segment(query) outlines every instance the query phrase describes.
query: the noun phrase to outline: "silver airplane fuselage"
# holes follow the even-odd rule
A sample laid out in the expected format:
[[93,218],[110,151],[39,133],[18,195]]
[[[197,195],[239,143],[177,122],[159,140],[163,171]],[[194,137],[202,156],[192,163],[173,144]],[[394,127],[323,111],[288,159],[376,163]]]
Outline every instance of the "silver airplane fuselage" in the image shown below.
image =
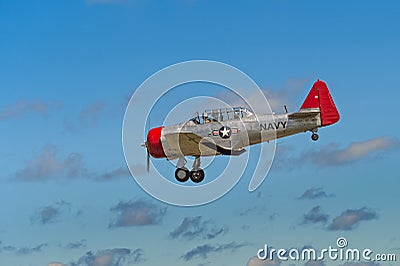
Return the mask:
[[[163,127],[161,135],[161,140],[165,154],[168,159],[175,159],[184,156],[212,156],[221,154],[230,155],[237,155],[242,153],[245,147],[263,142],[269,141],[307,131],[316,132],[321,125],[320,112],[309,112],[313,115],[296,116],[295,114],[283,114],[261,115],[257,116],[253,115],[239,119],[235,119],[223,121],[217,121],[201,124],[197,124],[191,121]],[[186,139],[184,135],[190,133],[203,137],[198,143],[192,139],[197,145],[197,150],[195,145],[185,143]],[[212,143],[216,145],[206,145],[205,143]],[[223,135],[225,128],[228,131]],[[176,139],[170,140],[174,135]],[[181,134],[174,134],[179,131]],[[220,149],[214,148],[219,146]]]
[[[176,179],[180,182],[186,182],[189,178],[194,182],[201,182],[204,177],[204,172],[200,167],[200,157],[204,156],[225,155],[241,155],[248,146],[308,131],[312,132],[311,137],[313,141],[318,140],[318,128],[334,124],[339,121],[340,116],[325,82],[317,80],[314,84],[298,112],[279,114],[255,114],[250,110],[242,107],[209,110],[203,113],[202,118],[198,115],[186,122],[153,128],[147,133],[147,141],[143,144],[148,150],[148,167],[150,157],[159,158],[164,158],[168,160],[179,159],[175,173]],[[185,166],[185,156],[194,156],[195,160],[191,172]]]

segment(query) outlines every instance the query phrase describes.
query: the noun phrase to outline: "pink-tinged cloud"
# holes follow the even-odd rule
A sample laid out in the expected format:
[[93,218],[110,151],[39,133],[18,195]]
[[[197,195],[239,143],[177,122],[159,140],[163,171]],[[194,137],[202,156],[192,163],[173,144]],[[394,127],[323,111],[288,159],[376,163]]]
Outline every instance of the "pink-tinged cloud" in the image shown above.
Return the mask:
[[58,158],[57,149],[53,146],[46,146],[43,150],[38,156],[31,160],[27,162],[23,168],[14,174],[13,178],[18,181],[29,181],[33,182],[38,181],[44,181],[52,179],[66,178],[73,178],[85,176],[87,172],[85,165],[83,161],[83,157],[79,154],[75,153],[70,154],[66,158],[62,159]]
[[128,202],[121,201],[115,206],[111,208],[112,212],[116,213],[116,216],[114,220],[108,227],[123,227],[138,226],[153,225],[160,224],[166,213],[166,208],[162,208],[148,201],[142,200],[137,200],[135,201],[126,201]]
[[246,266],[277,266],[281,265],[281,261],[277,260],[272,260],[268,259],[264,260],[260,260],[260,259],[256,257],[252,257],[247,263]]
[[354,229],[358,226],[361,221],[367,221],[379,218],[376,212],[365,207],[364,207],[360,209],[349,209],[341,213],[340,215],[333,219],[332,223],[328,226],[328,230],[335,231],[346,231]]
[[348,147],[341,148],[336,144],[331,144],[322,148],[318,150],[312,150],[307,152],[300,157],[304,158],[308,158],[312,162],[319,165],[339,165],[354,162],[358,160],[363,159],[377,153],[391,150],[400,146],[398,140],[386,137],[379,137],[365,141],[359,142],[354,142],[347,146]]

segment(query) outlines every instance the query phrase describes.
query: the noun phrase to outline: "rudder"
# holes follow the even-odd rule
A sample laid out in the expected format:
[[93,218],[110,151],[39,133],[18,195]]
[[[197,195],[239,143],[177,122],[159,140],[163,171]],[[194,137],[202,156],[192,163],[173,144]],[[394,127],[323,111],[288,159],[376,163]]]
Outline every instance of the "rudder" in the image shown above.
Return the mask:
[[319,109],[321,114],[321,126],[327,126],[335,123],[340,120],[340,116],[332,97],[326,84],[326,83],[318,79],[314,84],[306,98],[300,109],[302,111],[307,111],[307,109]]

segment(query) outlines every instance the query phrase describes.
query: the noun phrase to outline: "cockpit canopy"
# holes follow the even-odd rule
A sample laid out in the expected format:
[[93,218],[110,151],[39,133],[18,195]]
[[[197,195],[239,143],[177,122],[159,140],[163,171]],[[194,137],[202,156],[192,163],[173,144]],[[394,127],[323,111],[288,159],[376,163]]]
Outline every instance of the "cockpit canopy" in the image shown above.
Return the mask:
[[200,116],[197,112],[197,115],[193,118],[190,120],[197,124],[202,124],[210,122],[219,122],[229,120],[240,119],[252,116],[254,115],[252,111],[248,108],[239,107],[236,107],[232,108],[227,108],[213,109],[205,110]]

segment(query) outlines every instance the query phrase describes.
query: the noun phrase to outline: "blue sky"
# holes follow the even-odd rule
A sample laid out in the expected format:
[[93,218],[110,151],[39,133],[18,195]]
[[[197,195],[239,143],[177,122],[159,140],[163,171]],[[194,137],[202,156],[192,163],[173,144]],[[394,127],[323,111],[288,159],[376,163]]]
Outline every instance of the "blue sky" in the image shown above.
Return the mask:
[[[0,190],[0,265],[131,265],[279,265],[279,262],[257,262],[250,260],[264,244],[285,248],[311,246],[321,249],[334,244],[339,235],[346,237],[351,246],[399,254],[400,243],[399,222],[399,125],[397,119],[399,92],[397,79],[400,59],[399,4],[394,1],[332,1],[253,1],[249,2],[180,0],[165,1],[103,0],[21,2],[0,0],[0,90],[0,128],[2,135]],[[290,111],[297,110],[315,80],[320,78],[326,81],[342,116],[338,124],[321,130],[319,142],[312,143],[308,133],[278,140],[276,160],[265,182],[254,194],[247,191],[248,181],[245,176],[232,191],[212,204],[190,208],[173,207],[155,200],[141,190],[127,173],[121,143],[121,127],[127,100],[138,86],[153,73],[171,64],[194,59],[209,59],[231,64],[248,74],[276,102],[287,102]],[[124,216],[141,215],[142,219],[124,222]],[[177,100],[172,92],[165,100],[167,106]],[[211,85],[207,95],[221,95]],[[175,169],[167,163],[159,161],[165,168],[170,167],[171,175]],[[163,116],[163,112],[154,112],[154,117]],[[144,164],[145,158],[139,157],[138,163]],[[191,118],[192,110],[184,117]]]

